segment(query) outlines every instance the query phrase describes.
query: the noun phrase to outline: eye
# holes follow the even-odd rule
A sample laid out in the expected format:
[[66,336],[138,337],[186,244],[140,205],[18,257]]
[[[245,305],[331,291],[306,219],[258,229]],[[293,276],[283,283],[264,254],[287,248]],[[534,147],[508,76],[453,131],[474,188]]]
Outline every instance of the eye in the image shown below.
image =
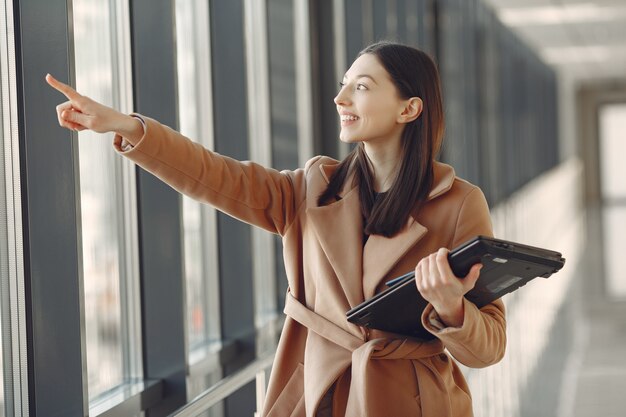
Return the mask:
[[338,83],[340,88],[343,88],[345,85],[345,83],[341,81]]
[[357,90],[368,90],[368,89],[367,85],[363,84],[364,83],[361,83],[357,84]]

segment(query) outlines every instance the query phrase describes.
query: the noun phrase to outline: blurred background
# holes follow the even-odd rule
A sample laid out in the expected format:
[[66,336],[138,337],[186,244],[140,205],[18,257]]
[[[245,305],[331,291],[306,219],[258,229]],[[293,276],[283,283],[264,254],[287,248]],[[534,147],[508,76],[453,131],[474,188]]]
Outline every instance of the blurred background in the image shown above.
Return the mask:
[[65,100],[43,82],[48,71],[92,98],[128,113],[135,111],[163,122],[212,150],[242,160],[253,160],[278,169],[295,169],[317,153],[342,158],[350,150],[338,140],[339,123],[333,101],[343,74],[361,49],[379,39],[398,41],[426,50],[439,65],[444,93],[446,132],[441,160],[454,166],[458,175],[482,187],[490,205],[496,236],[560,251],[568,261],[562,271],[548,279],[537,279],[507,298],[508,350],[503,362],[485,369],[463,369],[473,394],[476,417],[623,416],[626,408],[626,28],[626,3],[622,0],[224,0],[3,0],[0,4],[0,93],[2,99],[0,141],[0,311],[1,341],[0,416],[251,416],[260,408],[282,323],[286,284],[280,240],[180,195],[114,153],[111,134],[71,133],[58,127],[54,107]]

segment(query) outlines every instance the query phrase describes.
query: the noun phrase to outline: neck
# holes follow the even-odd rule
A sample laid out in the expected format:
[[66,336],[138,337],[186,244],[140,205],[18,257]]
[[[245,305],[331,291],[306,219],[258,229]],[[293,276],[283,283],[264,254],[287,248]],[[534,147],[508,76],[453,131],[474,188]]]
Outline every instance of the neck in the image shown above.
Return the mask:
[[394,180],[401,162],[401,151],[400,140],[383,143],[364,142],[364,149],[372,165],[374,181],[374,188],[376,192],[385,192],[390,188]]

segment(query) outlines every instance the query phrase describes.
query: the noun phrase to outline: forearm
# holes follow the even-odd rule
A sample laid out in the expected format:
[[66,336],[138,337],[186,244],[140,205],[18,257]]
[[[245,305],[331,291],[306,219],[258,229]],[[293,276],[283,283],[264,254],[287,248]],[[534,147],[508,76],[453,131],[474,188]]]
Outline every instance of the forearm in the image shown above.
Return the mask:
[[[304,197],[304,172],[300,170],[282,173],[251,162],[241,162],[210,151],[171,129],[145,116],[146,132],[127,152],[123,147],[124,139],[117,135],[113,143],[118,151],[180,192],[194,199],[211,205],[233,217],[275,233],[281,234],[294,218],[297,205]],[[302,192],[294,193],[295,189]]]
[[503,357],[506,347],[506,325],[504,305],[500,299],[480,309],[465,299],[464,304],[464,316],[462,325],[458,327],[446,327],[442,322],[440,327],[433,324],[443,320],[435,313],[432,304],[427,307],[422,317],[422,322],[425,328],[439,338],[454,357],[466,366],[473,367],[484,367],[496,363]]

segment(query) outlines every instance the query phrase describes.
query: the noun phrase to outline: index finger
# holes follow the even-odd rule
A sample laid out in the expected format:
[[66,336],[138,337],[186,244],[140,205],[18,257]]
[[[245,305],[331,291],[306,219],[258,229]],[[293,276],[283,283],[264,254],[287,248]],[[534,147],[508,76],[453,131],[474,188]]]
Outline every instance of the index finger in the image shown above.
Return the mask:
[[70,100],[75,100],[82,96],[78,92],[68,85],[57,80],[51,75],[47,74],[45,78],[47,83],[55,89],[63,94]]

